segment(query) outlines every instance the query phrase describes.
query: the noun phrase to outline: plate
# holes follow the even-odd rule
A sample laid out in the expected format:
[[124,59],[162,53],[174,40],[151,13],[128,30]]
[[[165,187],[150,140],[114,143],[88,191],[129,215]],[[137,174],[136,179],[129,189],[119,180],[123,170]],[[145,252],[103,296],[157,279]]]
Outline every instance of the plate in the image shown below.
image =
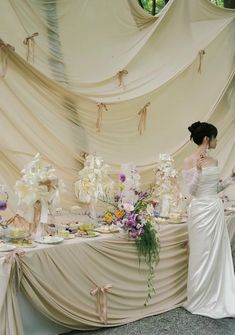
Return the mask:
[[64,239],[62,237],[52,236],[46,236],[44,237],[40,237],[42,238],[35,239],[35,242],[43,244],[56,244],[61,243]]
[[37,244],[33,242],[30,244],[25,244],[25,242],[23,242],[21,243],[20,241],[15,243],[13,242],[11,242],[13,246],[24,248],[34,248],[38,245]]
[[101,227],[97,228],[96,227],[95,231],[101,233],[106,234],[115,233],[119,232],[119,228],[117,227],[109,229],[105,229]]
[[94,225],[90,224],[80,224],[79,226],[79,230],[86,231],[90,231],[94,230],[95,226],[94,228]]
[[66,237],[64,237],[64,240],[67,240],[72,239],[76,237],[75,234],[70,234]]
[[82,236],[78,235],[77,234],[78,237],[87,238],[91,238],[96,237],[101,235],[97,232],[93,232],[93,234],[91,235],[80,235]]
[[170,219],[156,219],[156,222],[159,224],[177,224],[186,223],[187,221],[188,220],[184,220]]
[[0,245],[0,252],[6,252],[14,250],[14,249],[17,247],[12,245],[6,244],[2,244],[4,245]]
[[165,222],[169,223],[176,224],[186,223],[188,221],[186,220],[179,220],[175,219],[177,220],[171,219],[170,219]]
[[159,218],[155,218],[155,221],[159,224],[164,224],[168,223],[168,220],[166,219]]

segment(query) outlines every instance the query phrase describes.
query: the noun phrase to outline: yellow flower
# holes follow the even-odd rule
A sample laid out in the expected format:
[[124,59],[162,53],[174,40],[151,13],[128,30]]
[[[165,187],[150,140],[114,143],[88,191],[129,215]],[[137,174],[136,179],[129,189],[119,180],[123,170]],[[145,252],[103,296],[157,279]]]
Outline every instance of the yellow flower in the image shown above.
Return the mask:
[[120,184],[120,189],[121,191],[124,190],[125,186],[125,184],[123,183]]
[[109,224],[111,224],[113,220],[113,216],[112,213],[108,212],[106,212],[104,216],[105,221]]
[[123,217],[125,214],[126,213],[122,210],[116,210],[115,212],[115,216],[119,219],[123,218]]

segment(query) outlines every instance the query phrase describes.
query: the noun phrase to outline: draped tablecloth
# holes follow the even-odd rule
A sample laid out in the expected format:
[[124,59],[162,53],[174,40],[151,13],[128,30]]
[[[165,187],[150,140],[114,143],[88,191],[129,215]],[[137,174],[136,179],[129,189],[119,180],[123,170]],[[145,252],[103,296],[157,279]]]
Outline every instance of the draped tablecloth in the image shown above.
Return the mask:
[[[17,287],[26,299],[28,303],[40,314],[51,320],[51,324],[61,325],[63,329],[78,329],[83,330],[122,325],[147,316],[154,315],[181,306],[186,298],[187,266],[187,224],[161,224],[160,229],[160,242],[161,246],[160,261],[155,270],[154,284],[156,291],[145,307],[144,303],[147,295],[147,280],[148,272],[144,259],[139,263],[135,243],[120,234],[114,234],[88,239],[79,238],[64,242],[59,245],[39,245],[34,249],[28,249],[22,257],[16,255],[9,263],[4,262],[4,256],[0,260],[0,279],[1,283],[0,300],[0,334],[9,335],[34,335],[31,330],[30,334],[23,328],[21,314],[25,320],[26,311],[22,310],[16,295]],[[97,301],[99,295],[101,304],[107,300],[107,311]],[[107,313],[107,323],[104,321]],[[34,324],[35,335],[37,328]],[[228,221],[235,219],[230,217]],[[89,294],[92,290],[94,295]],[[43,334],[50,334],[45,331]]]

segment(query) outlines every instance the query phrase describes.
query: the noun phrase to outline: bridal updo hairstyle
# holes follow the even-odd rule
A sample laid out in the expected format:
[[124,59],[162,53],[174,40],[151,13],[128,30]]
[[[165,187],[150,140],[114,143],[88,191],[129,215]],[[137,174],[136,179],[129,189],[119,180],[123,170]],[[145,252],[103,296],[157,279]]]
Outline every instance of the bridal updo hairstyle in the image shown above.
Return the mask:
[[194,143],[195,143],[198,145],[202,144],[204,137],[208,137],[209,139],[209,141],[213,139],[211,138],[216,138],[218,132],[216,127],[210,123],[202,122],[199,121],[194,123],[187,129],[190,131],[191,135],[190,134],[190,139],[193,139]]

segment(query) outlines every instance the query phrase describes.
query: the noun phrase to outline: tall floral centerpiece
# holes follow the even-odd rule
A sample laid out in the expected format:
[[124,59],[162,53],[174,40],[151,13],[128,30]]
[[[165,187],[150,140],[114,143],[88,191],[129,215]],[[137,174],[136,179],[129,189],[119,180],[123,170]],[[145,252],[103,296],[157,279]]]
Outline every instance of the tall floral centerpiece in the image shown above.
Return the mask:
[[122,164],[121,167],[121,173],[120,177],[121,179],[125,179],[125,183],[121,184],[122,190],[122,201],[126,203],[133,203],[135,202],[137,198],[136,191],[140,191],[140,176],[137,170],[135,165],[132,163],[128,163],[126,164]]
[[[132,183],[124,173],[120,173],[120,188],[118,193],[114,195],[114,200],[112,205],[112,209],[107,210],[104,216],[105,221],[121,226],[131,240],[135,241],[139,258],[139,262],[143,256],[148,267],[148,292],[145,304],[147,304],[152,295],[155,291],[153,283],[155,268],[159,260],[159,252],[160,250],[158,233],[155,226],[154,209],[154,204],[152,201],[152,191],[151,189],[145,192],[140,191],[134,187],[139,187],[139,183],[140,177],[136,169],[131,168],[131,172],[127,169],[127,175],[132,175]],[[130,196],[127,195],[130,191]]]
[[[32,232],[39,234],[38,229],[39,223],[46,224],[48,220],[48,210],[53,211],[54,208],[59,207],[60,199],[60,194],[65,191],[65,185],[63,181],[56,176],[54,168],[48,163],[42,159],[41,155],[38,152],[31,162],[21,171],[23,177],[15,183],[15,191],[18,198],[18,209],[25,214],[30,222],[33,222]],[[42,226],[40,230],[43,230]]]
[[77,197],[80,201],[85,203],[89,203],[91,207],[91,215],[95,224],[97,223],[96,206],[97,201],[100,199],[106,198],[109,193],[112,192],[113,186],[113,182],[109,175],[109,165],[105,164],[104,160],[99,156],[90,154],[86,156],[83,169],[79,171],[78,175],[79,179],[75,183],[75,193]]
[[160,216],[167,217],[172,211],[176,211],[180,205],[180,200],[182,199],[182,195],[180,191],[177,179],[178,175],[177,171],[174,166],[174,160],[170,155],[166,154],[160,154],[159,158],[159,162],[155,171],[155,196],[159,199],[160,203]]

